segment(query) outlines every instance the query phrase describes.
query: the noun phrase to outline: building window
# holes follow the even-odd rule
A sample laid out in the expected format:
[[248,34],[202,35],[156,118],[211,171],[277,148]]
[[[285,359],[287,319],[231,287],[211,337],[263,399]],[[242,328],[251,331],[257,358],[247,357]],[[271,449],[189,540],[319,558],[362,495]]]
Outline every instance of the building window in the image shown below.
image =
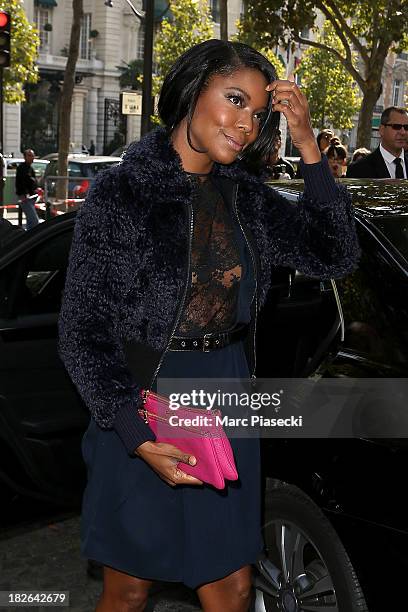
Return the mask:
[[144,54],[144,43],[145,29],[143,24],[140,24],[137,36],[136,53],[136,57],[135,59],[139,60],[143,60]]
[[300,33],[301,38],[305,39],[309,39],[310,37],[310,29],[308,28],[303,28]]
[[51,32],[46,29],[44,29],[46,25],[51,23],[51,11],[40,6],[35,7],[35,18],[36,26],[39,32],[40,42],[40,51],[44,51],[45,47],[50,44],[50,38]]
[[219,23],[220,21],[220,11],[219,0],[210,0],[210,8],[212,16],[213,19],[215,23]]
[[80,44],[80,54],[79,52],[80,59],[84,59],[87,60],[91,59],[91,46],[92,44],[90,36],[91,28],[91,13],[84,13],[81,23]]
[[395,106],[399,106],[401,94],[401,80],[394,80],[393,89],[393,101],[392,105]]

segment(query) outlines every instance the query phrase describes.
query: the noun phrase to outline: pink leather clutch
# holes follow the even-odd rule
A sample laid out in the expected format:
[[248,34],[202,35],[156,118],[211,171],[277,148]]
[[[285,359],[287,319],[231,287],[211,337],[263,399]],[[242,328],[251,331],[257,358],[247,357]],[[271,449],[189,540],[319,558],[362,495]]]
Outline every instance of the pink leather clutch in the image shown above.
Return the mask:
[[[143,392],[144,400],[144,407],[139,409],[139,413],[152,430],[156,436],[156,441],[174,445],[184,452],[195,456],[197,460],[195,467],[179,462],[178,467],[183,471],[219,489],[225,488],[225,480],[238,480],[238,475],[231,446],[220,421],[221,415],[220,410],[207,410],[181,407],[176,410],[170,409],[168,399],[149,391]],[[192,421],[200,424],[193,426]]]

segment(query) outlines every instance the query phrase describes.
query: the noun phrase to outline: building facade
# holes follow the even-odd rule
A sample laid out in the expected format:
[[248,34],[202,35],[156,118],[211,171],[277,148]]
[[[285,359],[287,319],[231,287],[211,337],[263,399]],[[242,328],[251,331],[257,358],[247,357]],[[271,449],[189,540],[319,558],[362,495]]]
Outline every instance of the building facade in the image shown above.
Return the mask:
[[[76,77],[71,116],[71,150],[81,150],[82,146],[89,148],[93,141],[97,154],[105,154],[140,137],[140,116],[121,116],[119,105],[121,69],[134,60],[143,60],[144,23],[136,17],[125,0],[115,0],[104,2],[100,0],[83,0],[84,14],[82,22],[79,58],[77,64]],[[20,105],[5,105],[5,154],[19,155],[22,148],[33,147],[38,155],[44,155],[57,150],[58,116],[58,103],[67,57],[72,19],[72,0],[26,0],[25,7],[28,19],[36,24],[39,31],[41,44],[38,62],[40,82],[27,88],[27,103]],[[231,36],[236,32],[236,24],[242,10],[242,0],[229,0],[228,30]],[[208,0],[214,20],[214,36],[219,37],[219,4],[217,0]],[[157,27],[169,4],[162,0],[155,0],[155,16]],[[133,5],[142,12],[143,0],[132,0]]]
[[[93,142],[97,154],[110,153],[115,149],[140,137],[140,116],[121,116],[119,104],[121,70],[134,60],[143,61],[144,28],[142,21],[135,16],[125,0],[83,0],[84,11],[71,118],[71,136],[72,150],[81,150],[82,146],[89,147]],[[33,147],[38,155],[43,155],[57,150],[58,116],[58,103],[67,57],[72,17],[72,0],[26,0],[25,7],[28,19],[36,24],[40,34],[41,45],[38,62],[40,81],[36,86],[27,86],[27,102],[22,105],[4,105],[4,149],[6,154],[19,155],[21,150],[27,147]],[[375,109],[373,120],[372,149],[378,144],[378,126],[382,110],[391,105],[403,106],[407,93],[408,69],[408,53],[397,54],[389,53],[384,69],[383,91]],[[298,45],[287,50],[276,48],[276,54],[280,56],[286,67],[286,76],[291,77],[306,47]],[[235,34],[237,22],[243,11],[243,0],[228,0],[228,29],[230,37]],[[208,0],[214,21],[214,37],[219,37],[219,0]],[[168,6],[167,0],[155,0],[156,23],[157,27]],[[343,136],[351,150],[355,149],[358,117],[355,117],[355,127]],[[143,11],[143,0],[131,0],[138,10]],[[281,124],[283,142],[285,142],[286,125],[283,120]],[[314,36],[312,31],[303,31],[302,37]],[[289,138],[287,144],[287,154],[292,154]],[[320,14],[318,24],[323,25],[324,17]]]

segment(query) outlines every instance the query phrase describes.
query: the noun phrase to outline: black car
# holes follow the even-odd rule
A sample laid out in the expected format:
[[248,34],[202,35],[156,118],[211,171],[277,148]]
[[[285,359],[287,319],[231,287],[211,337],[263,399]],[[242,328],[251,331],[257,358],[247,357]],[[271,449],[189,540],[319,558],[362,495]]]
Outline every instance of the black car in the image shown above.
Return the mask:
[[[404,492],[408,460],[408,431],[403,430],[400,438],[379,437],[347,439],[282,439],[264,440],[262,462],[265,477],[264,530],[266,553],[258,565],[255,612],[278,610],[282,612],[319,611],[343,612],[404,610],[405,606],[404,583],[408,569],[408,506]],[[293,377],[373,379],[392,380],[406,378],[408,373],[408,181],[346,181],[353,196],[362,255],[358,267],[353,274],[339,281],[324,282],[292,274],[292,285],[279,277],[260,318],[258,338],[258,376]],[[278,185],[281,193],[291,200],[296,200],[304,184],[293,182]],[[270,353],[279,357],[271,364]]]
[[[264,512],[266,550],[256,575],[255,612],[293,612],[310,611],[351,612],[368,610],[396,610],[405,608],[404,579],[408,566],[408,508],[403,496],[408,454],[406,438],[359,438],[351,439],[264,439],[262,465],[266,484]],[[273,271],[273,288],[259,320],[257,340],[258,376],[272,378],[404,378],[408,370],[408,181],[356,182],[348,184],[354,198],[362,255],[357,271],[340,281],[322,281],[280,268]],[[76,212],[50,220],[23,234],[19,234],[0,249],[0,485],[4,490],[66,504],[79,504],[84,477],[79,444],[90,417],[57,356],[57,322]],[[294,201],[301,187],[292,182],[278,188]]]

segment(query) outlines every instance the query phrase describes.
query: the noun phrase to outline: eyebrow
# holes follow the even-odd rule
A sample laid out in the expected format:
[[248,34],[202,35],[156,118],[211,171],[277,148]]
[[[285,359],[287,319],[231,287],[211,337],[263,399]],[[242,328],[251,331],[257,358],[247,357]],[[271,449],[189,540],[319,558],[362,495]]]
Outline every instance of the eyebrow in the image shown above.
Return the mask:
[[[237,86],[229,86],[231,87],[226,87],[226,89],[231,90],[239,91],[240,92],[246,97],[248,101],[251,101],[251,97],[249,93],[242,89],[241,87]],[[265,111],[267,110],[267,107],[266,106],[262,106],[261,109]]]

